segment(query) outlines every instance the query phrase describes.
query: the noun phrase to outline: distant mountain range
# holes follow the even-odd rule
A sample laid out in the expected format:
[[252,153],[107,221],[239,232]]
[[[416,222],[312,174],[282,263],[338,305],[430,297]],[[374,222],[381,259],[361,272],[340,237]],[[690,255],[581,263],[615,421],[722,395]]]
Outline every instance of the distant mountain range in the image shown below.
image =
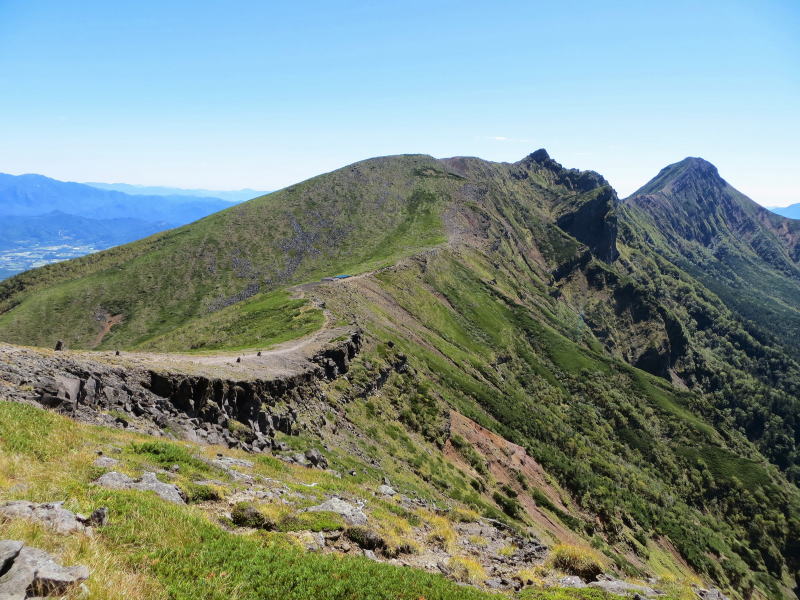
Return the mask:
[[88,182],[84,184],[100,189],[118,191],[131,195],[183,196],[215,198],[233,202],[239,202],[249,200],[269,192],[262,191],[246,188],[238,190],[223,190],[189,189],[158,186],[152,186],[134,185],[122,183],[108,183]]
[[[185,224],[230,207],[238,201],[258,195],[258,191],[246,190],[219,193],[226,197],[214,196],[208,190],[185,190],[170,188],[149,188],[124,184],[85,184],[60,181],[36,174],[18,175],[0,174],[0,279],[37,266],[75,257],[125,243]],[[129,193],[112,188],[125,188]],[[164,193],[153,193],[157,189]]]
[[795,219],[800,219],[800,203],[796,203],[785,207],[769,207],[769,210],[777,214],[788,218]]

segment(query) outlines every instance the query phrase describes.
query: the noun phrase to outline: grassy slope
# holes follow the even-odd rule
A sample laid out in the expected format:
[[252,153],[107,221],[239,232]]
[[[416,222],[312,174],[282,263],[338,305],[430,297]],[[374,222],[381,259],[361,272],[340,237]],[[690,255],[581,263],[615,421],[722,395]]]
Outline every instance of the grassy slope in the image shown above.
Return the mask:
[[711,395],[715,405],[733,417],[732,422],[760,446],[761,450],[794,481],[800,481],[800,438],[796,427],[800,416],[800,353],[797,346],[800,333],[800,268],[796,262],[798,222],[773,215],[727,184],[713,171],[698,174],[697,167],[685,161],[669,168],[626,201],[623,208],[626,224],[622,237],[631,249],[629,261],[623,266],[628,275],[657,299],[692,342],[697,353],[683,356],[673,368],[687,381]]
[[[159,346],[157,339],[190,321],[258,290],[263,292],[333,274],[368,270],[389,264],[413,252],[444,242],[439,213],[451,180],[445,177],[417,177],[418,169],[435,167],[438,163],[426,156],[409,156],[367,161],[237,206],[187,226],[128,245],[65,263],[37,269],[2,283],[0,293],[0,337],[7,341],[49,346],[56,339],[65,339],[73,348],[90,346],[100,327],[96,313],[122,314],[125,320],[105,337],[101,347]],[[181,334],[187,346],[203,343],[186,337],[186,329]]]
[[[638,235],[647,235],[651,247],[707,286],[731,308],[779,339],[797,353],[797,342],[800,331],[800,267],[797,263],[799,222],[776,215],[761,207],[721,179],[713,166],[698,159],[687,159],[663,170],[660,174],[625,201],[626,218],[634,224]],[[776,321],[783,324],[779,331],[771,327]]]
[[[772,597],[780,597],[798,566],[793,541],[799,532],[797,491],[732,427],[732,420],[704,397],[676,391],[659,380],[609,357],[609,353],[633,362],[641,349],[664,343],[666,319],[696,324],[709,317],[714,329],[693,325],[685,331],[692,349],[678,366],[699,385],[715,371],[735,379],[742,372],[754,386],[760,365],[748,353],[752,342],[729,311],[710,309],[714,296],[643,249],[621,247],[623,259],[613,268],[595,262],[576,268],[585,252],[579,243],[551,224],[567,193],[538,170],[511,177],[506,167],[468,158],[458,166],[460,175],[448,175],[428,157],[373,160],[304,184],[167,235],[48,271],[37,271],[7,283],[6,291],[28,280],[30,289],[6,299],[24,303],[0,318],[2,335],[41,336],[40,323],[58,323],[51,301],[61,296],[64,314],[77,325],[86,324],[85,312],[103,294],[133,297],[127,322],[108,338],[107,344],[163,344],[171,331],[202,312],[202,302],[241,290],[253,276],[278,286],[335,272],[374,268],[443,241],[439,216],[447,203],[457,213],[449,218],[475,236],[477,250],[433,253],[405,268],[384,270],[377,278],[382,291],[328,299],[342,317],[359,319],[378,338],[395,340],[429,383],[403,395],[410,406],[398,408],[400,422],[436,442],[444,406],[450,406],[528,449],[597,521],[571,523],[626,570],[642,573],[653,559],[650,540],[668,536],[694,568],[744,593],[754,585]],[[420,459],[418,468],[458,498],[495,513],[511,505],[456,478],[438,478],[438,467]],[[178,298],[166,298],[161,319],[151,315],[158,305],[138,292],[144,271],[180,279]],[[179,343],[226,344],[227,317],[250,328],[238,306],[197,336],[191,323]],[[94,260],[102,266],[86,278],[37,292],[35,280],[66,276]],[[144,252],[148,244],[157,251],[135,256],[121,268],[114,266],[120,254]],[[275,224],[277,243],[265,242],[263,223]],[[732,391],[734,401],[747,398],[750,387]],[[554,282],[553,273],[572,263],[564,278]],[[487,490],[501,491],[489,480]],[[727,370],[726,362],[742,370]]]
[[258,347],[262,348],[307,335],[319,329],[325,323],[322,311],[311,306],[303,299],[292,299],[283,289],[272,292],[263,293],[244,303],[226,307],[216,312],[191,319],[186,323],[165,334],[151,338],[138,345],[138,349],[167,352],[178,352],[198,350],[235,350]]
[[[755,584],[773,598],[783,595],[782,569],[772,562],[779,553],[791,560],[790,540],[800,531],[800,494],[739,435],[720,432],[697,413],[704,400],[690,393],[679,393],[658,379],[616,361],[566,337],[577,335],[571,323],[559,317],[553,304],[523,283],[519,273],[494,273],[494,284],[479,275],[490,268],[479,255],[441,253],[426,258],[422,266],[385,271],[378,276],[383,297],[360,291],[337,300],[364,317],[367,327],[383,339],[391,339],[410,357],[429,387],[412,413],[424,414],[421,407],[435,397],[528,450],[570,493],[583,509],[599,517],[597,523],[564,521],[591,538],[624,570],[634,575],[649,571],[654,554],[643,541],[667,536],[696,570],[742,591]],[[771,539],[753,540],[748,527],[755,517],[771,524]],[[480,506],[467,489],[445,482],[454,496]],[[512,300],[527,294],[531,296],[523,305]],[[328,305],[336,307],[336,298],[328,298]]]
[[[78,425],[65,419],[22,405],[0,403],[0,484],[4,498],[19,496],[38,502],[68,497],[68,508],[88,512],[100,505],[109,506],[111,522],[95,536],[53,536],[38,526],[23,522],[0,523],[3,538],[16,538],[58,552],[69,563],[88,563],[95,573],[90,582],[91,598],[253,599],[332,599],[337,598],[416,599],[422,596],[432,599],[490,598],[489,594],[457,585],[442,578],[419,571],[375,563],[369,560],[307,554],[279,535],[236,535],[225,531],[197,508],[173,505],[147,493],[111,491],[88,485],[98,473],[91,465],[94,448],[116,444],[130,452],[132,444],[144,438]],[[174,452],[171,460],[189,474],[179,479],[185,483],[190,475],[223,478],[221,473],[193,459],[185,452]],[[132,473],[155,458],[123,455]]]
[[[66,500],[66,508],[86,513],[101,505],[109,507],[110,522],[90,536],[79,534],[55,535],[38,524],[22,520],[0,521],[0,535],[6,539],[19,539],[55,554],[65,564],[86,564],[93,574],[88,581],[89,600],[113,599],[282,599],[419,600],[485,600],[501,597],[476,588],[459,585],[438,575],[353,557],[307,553],[292,541],[291,531],[340,529],[343,523],[336,515],[295,513],[291,502],[264,505],[261,509],[274,517],[284,515],[276,532],[227,531],[193,481],[201,477],[218,479],[217,494],[231,494],[240,487],[230,476],[197,458],[213,457],[218,449],[166,442],[128,433],[81,425],[59,416],[24,405],[0,402],[0,499],[23,498],[34,501]],[[343,480],[324,472],[286,465],[269,457],[257,457],[252,473],[280,482],[304,498],[303,506],[313,504],[329,493],[362,499],[371,515],[370,522],[388,540],[409,528],[409,520],[446,533],[453,530],[449,519],[423,510],[413,514],[388,500],[376,498],[371,491],[380,483],[383,473],[343,452],[328,454],[333,466],[341,471],[357,467],[361,475]],[[178,507],[149,493],[108,490],[90,484],[103,471],[91,465],[99,448],[108,453],[114,447],[120,464],[116,469],[132,475],[177,464],[181,469],[171,479],[201,502]],[[566,590],[533,586],[522,591],[519,599],[560,600],[618,600],[614,596],[595,590]],[[437,497],[436,488],[411,472],[391,471],[395,483],[426,498]],[[414,447],[402,424],[395,421],[392,440],[405,441],[407,449]],[[304,438],[289,439],[296,448],[306,447]],[[463,508],[458,519],[473,518]],[[446,470],[457,472],[451,464]]]

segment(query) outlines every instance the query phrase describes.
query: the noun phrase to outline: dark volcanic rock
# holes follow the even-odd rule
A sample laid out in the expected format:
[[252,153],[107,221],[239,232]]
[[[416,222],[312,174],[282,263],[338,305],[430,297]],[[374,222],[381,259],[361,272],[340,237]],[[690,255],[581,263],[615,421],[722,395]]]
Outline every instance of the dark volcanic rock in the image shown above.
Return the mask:
[[616,246],[618,227],[616,212],[617,197],[614,191],[609,187],[605,187],[592,198],[585,201],[574,210],[559,217],[557,221],[558,226],[589,247],[595,256],[608,263],[613,262],[619,255]]
[[325,469],[328,467],[328,462],[325,456],[321,454],[318,450],[314,449],[309,449],[305,454],[305,458],[309,461],[310,465],[318,468]]
[[322,406],[321,382],[341,376],[348,371],[350,362],[361,348],[362,340],[360,331],[353,331],[347,339],[325,348],[310,358],[306,369],[285,377],[241,381],[117,366],[71,356],[67,353],[49,355],[26,349],[0,344],[0,398],[31,403],[52,409],[84,422],[114,427],[125,427],[153,435],[176,435],[198,443],[222,444],[250,451],[264,451],[273,448],[275,431],[295,436],[300,430],[300,414]]

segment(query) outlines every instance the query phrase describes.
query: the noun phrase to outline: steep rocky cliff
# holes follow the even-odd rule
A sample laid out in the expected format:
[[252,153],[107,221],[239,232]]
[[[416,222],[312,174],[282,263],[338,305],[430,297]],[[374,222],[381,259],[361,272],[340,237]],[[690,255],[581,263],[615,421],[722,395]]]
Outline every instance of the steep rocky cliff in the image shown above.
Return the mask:
[[275,447],[275,431],[290,435],[297,432],[299,415],[325,414],[325,399],[319,383],[337,378],[347,373],[350,363],[362,346],[362,333],[355,331],[345,339],[331,344],[310,357],[307,366],[292,374],[276,377],[233,379],[184,373],[176,370],[150,370],[120,366],[87,357],[0,345],[0,383],[3,397],[46,407],[85,422],[128,428],[157,435],[170,435],[201,442],[226,445],[250,451],[264,451]]

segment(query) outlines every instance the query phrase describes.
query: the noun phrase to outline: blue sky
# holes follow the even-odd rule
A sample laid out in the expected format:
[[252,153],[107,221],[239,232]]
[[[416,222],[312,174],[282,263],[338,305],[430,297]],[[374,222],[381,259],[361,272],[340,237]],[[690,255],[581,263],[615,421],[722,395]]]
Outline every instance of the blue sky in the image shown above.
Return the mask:
[[799,1],[611,2],[322,2],[94,1],[0,0],[0,172],[37,172],[62,179],[192,187],[274,189],[370,156],[420,152],[436,156],[471,155],[512,162],[542,146],[566,166],[598,170],[625,196],[664,167],[689,155],[710,159],[731,183],[764,205],[800,202],[800,5]]

